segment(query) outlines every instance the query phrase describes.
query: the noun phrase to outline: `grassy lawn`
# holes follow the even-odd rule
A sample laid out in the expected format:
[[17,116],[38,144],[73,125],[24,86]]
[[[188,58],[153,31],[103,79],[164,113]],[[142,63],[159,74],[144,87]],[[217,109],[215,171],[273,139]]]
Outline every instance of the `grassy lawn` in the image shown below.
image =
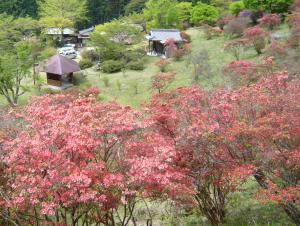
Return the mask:
[[[145,59],[145,69],[142,71],[138,71],[126,70],[125,73],[121,72],[110,74],[100,72],[93,69],[89,69],[83,72],[88,76],[80,85],[79,88],[83,90],[91,86],[96,86],[100,88],[102,92],[100,96],[101,100],[106,101],[110,101],[114,100],[121,104],[128,105],[136,108],[140,106],[140,104],[148,101],[153,93],[151,89],[151,78],[160,71],[159,70],[155,63],[159,58],[146,56]],[[203,90],[208,90],[219,85],[224,85],[224,79],[222,76],[222,68],[234,59],[233,55],[229,52],[225,52],[223,49],[224,43],[229,39],[224,35],[208,40],[205,39],[203,31],[199,28],[192,28],[186,31],[192,37],[191,47],[193,55],[202,49],[207,49],[210,59],[211,72],[209,76],[201,77],[198,84]],[[193,77],[194,73],[192,64],[189,64],[189,56],[185,56],[184,60],[178,61],[170,60],[171,62],[167,69],[169,71],[176,71],[176,78],[169,87],[169,89],[185,86],[190,86],[193,82]],[[256,61],[259,59],[254,50],[250,49],[241,54],[241,59],[250,59]],[[38,95],[36,88],[32,88],[26,95],[20,97],[20,105],[25,104],[31,95]],[[289,28],[285,25],[283,25],[275,32],[282,33],[287,33]],[[0,106],[4,106],[7,105],[6,100],[0,96]],[[109,80],[109,85],[105,87],[104,79]],[[32,81],[25,81],[28,83],[32,83]]]

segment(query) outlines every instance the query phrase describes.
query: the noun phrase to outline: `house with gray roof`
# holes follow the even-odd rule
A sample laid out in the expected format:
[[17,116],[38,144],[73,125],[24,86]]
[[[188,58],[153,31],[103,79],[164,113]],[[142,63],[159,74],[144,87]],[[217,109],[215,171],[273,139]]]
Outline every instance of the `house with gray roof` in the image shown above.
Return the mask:
[[177,44],[179,44],[183,42],[183,39],[181,38],[180,31],[177,29],[152,29],[148,35],[147,34],[146,39],[148,39],[149,43],[149,51],[150,55],[165,55],[166,53],[165,43],[166,41],[171,39]]
[[90,35],[95,29],[94,25],[93,27],[92,27],[85,29],[79,31],[78,38],[79,45],[81,45],[81,47],[85,45],[90,39]]

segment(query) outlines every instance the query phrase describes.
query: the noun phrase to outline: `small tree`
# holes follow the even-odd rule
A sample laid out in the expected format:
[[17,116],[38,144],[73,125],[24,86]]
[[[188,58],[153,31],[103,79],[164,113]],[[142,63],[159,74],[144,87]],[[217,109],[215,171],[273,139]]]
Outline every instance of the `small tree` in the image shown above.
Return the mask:
[[245,30],[243,34],[244,38],[248,39],[249,43],[251,43],[251,44],[254,48],[257,53],[257,54],[261,54],[263,49],[265,48],[265,41],[267,34],[263,29],[257,26],[253,27],[252,27]]
[[274,28],[275,27],[280,25],[281,21],[281,19],[279,15],[275,14],[267,14],[265,15],[260,19],[259,20],[260,25],[267,27],[269,30],[273,30]]
[[202,76],[206,76],[210,75],[211,71],[209,55],[207,51],[208,50],[202,49],[204,50],[199,50],[198,52],[191,56],[191,63],[193,64],[194,70],[194,82],[198,82],[201,75]]
[[248,41],[247,39],[234,39],[236,40],[229,41],[224,44],[224,50],[232,53],[236,60],[240,60],[240,57],[242,52],[246,45],[247,45]]
[[24,84],[22,84],[25,78],[29,76],[30,72],[30,68],[32,67],[33,63],[31,56],[31,49],[26,41],[22,41],[17,43],[14,52],[4,54],[0,58],[0,94],[3,95],[11,106],[16,106],[18,102],[19,97],[26,92],[26,88]]
[[193,8],[191,18],[191,22],[196,25],[205,24],[209,24],[211,25],[215,23],[219,18],[219,13],[218,9],[210,5],[208,5],[203,3],[199,3]]
[[158,60],[155,64],[158,68],[159,66],[159,68],[161,72],[165,72],[167,67],[170,63],[168,60],[164,59],[162,59]]
[[174,72],[167,72],[165,73],[159,73],[155,75],[152,79],[152,89],[157,90],[159,94],[166,90],[170,84],[171,84],[175,77],[176,73]]

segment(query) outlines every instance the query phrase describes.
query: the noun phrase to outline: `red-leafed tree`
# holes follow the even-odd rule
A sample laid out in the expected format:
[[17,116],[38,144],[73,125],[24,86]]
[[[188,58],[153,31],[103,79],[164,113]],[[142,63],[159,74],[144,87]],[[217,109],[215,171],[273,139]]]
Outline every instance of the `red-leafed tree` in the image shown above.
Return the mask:
[[265,26],[266,27],[270,30],[272,30],[276,27],[280,25],[281,21],[281,19],[279,15],[275,14],[268,14],[264,15],[260,20],[259,18],[259,23],[261,26]]
[[257,54],[261,54],[263,49],[265,48],[265,45],[267,34],[261,27],[257,26],[253,27],[251,27],[246,29],[243,33],[243,37],[247,39],[248,39],[249,42],[254,48],[257,53]]
[[252,171],[252,165],[241,164],[228,152],[223,148],[221,135],[226,128],[227,114],[227,106],[225,102],[223,111],[215,115],[223,115],[223,121],[216,121],[213,111],[213,106],[210,106],[208,97],[196,87],[191,88],[181,88],[167,93],[163,93],[155,97],[147,110],[150,115],[150,120],[154,122],[153,126],[165,140],[172,142],[175,155],[174,164],[182,169],[186,173],[186,177],[193,182],[193,197],[197,206],[213,225],[221,225],[224,220],[226,212],[225,208],[227,201],[228,194],[236,190],[237,188]]
[[[230,150],[235,159],[240,159],[246,163],[254,165],[256,169],[254,176],[264,191],[259,194],[265,200],[278,202],[284,209],[290,218],[297,224],[299,224],[300,215],[299,206],[300,176],[299,161],[300,133],[299,114],[300,85],[299,80],[288,82],[288,77],[286,72],[280,72],[268,76],[259,82],[248,87],[243,87],[230,93],[224,92],[214,96],[212,105],[216,106],[220,101],[224,101],[229,104],[231,110],[227,113],[231,118],[227,123],[227,128],[223,136],[228,150]],[[219,106],[219,112],[223,111],[223,106]]]
[[164,140],[154,132],[149,134],[147,128],[151,126],[151,122],[142,118],[140,114],[127,107],[123,107],[115,103],[98,103],[95,97],[100,91],[95,88],[91,88],[84,97],[73,95],[56,95],[39,97],[26,107],[22,115],[18,115],[26,126],[16,137],[5,143],[2,160],[6,166],[4,172],[8,180],[8,199],[1,203],[14,215],[14,219],[18,219],[18,224],[50,224],[77,225],[78,221],[90,224],[120,225],[125,226],[133,219],[135,205],[139,199],[144,197],[159,198],[165,198],[171,195],[176,196],[176,190],[187,190],[184,174],[178,169],[173,167],[173,158],[168,140]]
[[157,90],[159,94],[160,93],[163,92],[171,83],[174,79],[176,74],[175,72],[165,72],[163,73],[159,73],[154,76],[153,75],[152,82],[152,89]]

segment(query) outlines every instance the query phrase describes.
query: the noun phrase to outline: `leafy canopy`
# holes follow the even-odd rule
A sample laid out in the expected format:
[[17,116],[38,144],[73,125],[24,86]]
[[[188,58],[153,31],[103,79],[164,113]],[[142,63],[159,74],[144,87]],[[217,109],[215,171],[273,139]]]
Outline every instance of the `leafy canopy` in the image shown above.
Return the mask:
[[288,11],[289,7],[293,2],[293,0],[263,0],[265,1],[257,0],[243,0],[245,7],[253,11],[262,10],[266,12],[277,13],[283,13]]
[[179,17],[178,10],[176,6],[177,2],[176,0],[149,0],[146,4],[146,6],[143,12],[147,21],[148,21],[148,28],[173,28],[178,26],[179,24]]
[[204,24],[202,23],[210,24],[214,24],[219,18],[219,12],[217,8],[213,6],[206,4],[202,3],[198,3],[193,9],[192,11],[191,22],[194,24]]

